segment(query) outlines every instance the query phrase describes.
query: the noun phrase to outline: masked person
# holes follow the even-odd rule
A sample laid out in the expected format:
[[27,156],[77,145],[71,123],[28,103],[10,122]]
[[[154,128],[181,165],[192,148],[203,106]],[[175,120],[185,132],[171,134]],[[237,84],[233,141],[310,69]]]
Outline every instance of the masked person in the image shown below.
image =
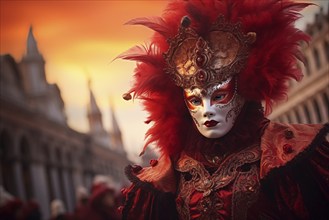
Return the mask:
[[122,219],[117,211],[117,208],[115,202],[115,189],[113,180],[109,176],[99,175],[95,175],[91,189],[91,193],[89,197],[87,206],[83,209],[81,213],[78,213],[75,217],[76,220],[115,220]]
[[300,16],[299,11],[309,5],[288,0],[260,0],[256,1],[244,0],[190,0],[188,1],[174,1],[169,3],[162,17],[140,18],[132,20],[127,24],[141,24],[153,29],[155,33],[149,45],[144,47],[137,46],[118,57],[138,62],[135,71],[135,82],[131,90],[124,95],[124,99],[139,98],[149,114],[147,122],[152,124],[147,133],[148,140],[145,146],[153,143],[159,148],[161,155],[158,160],[153,160],[150,167],[130,166],[126,167],[126,174],[132,182],[131,186],[123,191],[126,198],[122,211],[123,219],[325,219],[329,217],[329,145],[326,138],[329,129],[328,125],[285,124],[272,122],[265,117],[275,102],[285,97],[288,79],[300,80],[302,76],[301,71],[296,64],[301,57],[299,42],[310,40],[308,36],[294,27],[294,23]]

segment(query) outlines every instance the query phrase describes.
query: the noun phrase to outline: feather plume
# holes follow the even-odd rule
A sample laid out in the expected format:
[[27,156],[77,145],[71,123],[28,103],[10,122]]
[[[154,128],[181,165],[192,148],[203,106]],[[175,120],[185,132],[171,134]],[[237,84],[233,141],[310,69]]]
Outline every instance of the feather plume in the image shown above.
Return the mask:
[[185,16],[191,17],[191,27],[201,36],[206,36],[212,24],[220,15],[224,15],[231,23],[241,22],[244,33],[253,32],[257,33],[257,38],[251,49],[247,64],[238,76],[238,92],[250,102],[265,102],[268,113],[273,103],[286,97],[288,79],[294,79],[299,80],[303,77],[301,72],[296,66],[298,59],[302,59],[299,45],[301,41],[308,41],[310,37],[294,27],[294,23],[300,16],[299,12],[309,4],[296,2],[291,0],[189,0],[187,1],[174,1],[170,2],[161,17],[140,18],[131,20],[126,24],[143,25],[155,31],[150,44],[145,46],[137,46],[118,56],[119,58],[137,61],[134,76],[135,81],[129,93],[134,93],[134,98],[140,98],[145,109],[149,114],[146,121],[152,122],[151,126],[146,135],[146,146],[151,143],[155,143],[163,153],[172,156],[178,155],[186,146],[186,139],[189,135],[188,130],[193,126],[193,122],[185,105],[183,97],[183,91],[173,83],[166,71],[166,63],[162,55],[167,51],[169,46],[167,40],[177,35],[181,19]]
[[129,60],[157,65],[161,62],[162,58],[161,52],[157,49],[157,47],[153,45],[147,46],[148,45],[140,46],[138,45],[131,48],[125,52],[119,55],[114,59],[122,59]]
[[142,17],[140,18],[136,18],[129,21],[124,24],[129,25],[142,25],[147,27],[157,32],[163,36],[165,37],[169,37],[168,34],[170,32],[168,28],[167,27],[166,22],[160,17]]

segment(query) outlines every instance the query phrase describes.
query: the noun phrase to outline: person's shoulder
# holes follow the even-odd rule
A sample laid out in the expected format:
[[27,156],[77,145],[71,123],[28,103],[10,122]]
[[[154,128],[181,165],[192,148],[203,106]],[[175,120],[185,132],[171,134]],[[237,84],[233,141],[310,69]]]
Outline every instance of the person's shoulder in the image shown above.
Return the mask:
[[261,160],[261,170],[260,172],[261,178],[265,177],[272,169],[277,168],[284,166],[295,158],[302,153],[319,145],[323,142],[328,135],[329,129],[329,124],[286,124],[282,123],[270,122],[264,131],[261,140],[262,159]]

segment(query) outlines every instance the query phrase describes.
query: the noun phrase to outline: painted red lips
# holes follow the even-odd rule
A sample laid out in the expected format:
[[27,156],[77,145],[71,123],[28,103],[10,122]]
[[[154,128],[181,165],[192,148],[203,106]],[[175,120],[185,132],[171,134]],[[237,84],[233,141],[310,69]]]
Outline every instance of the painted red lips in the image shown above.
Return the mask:
[[207,127],[212,127],[216,126],[219,122],[218,122],[214,120],[210,120],[212,121],[207,121],[203,124]]

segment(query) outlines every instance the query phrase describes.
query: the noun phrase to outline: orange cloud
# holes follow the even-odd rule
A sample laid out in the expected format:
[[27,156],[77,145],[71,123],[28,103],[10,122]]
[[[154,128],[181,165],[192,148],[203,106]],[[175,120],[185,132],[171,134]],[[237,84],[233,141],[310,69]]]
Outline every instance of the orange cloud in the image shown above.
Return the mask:
[[[132,148],[136,141],[142,142],[146,128],[143,124],[145,113],[141,113],[137,103],[123,101],[121,95],[129,89],[135,63],[119,60],[109,63],[112,59],[135,44],[141,44],[148,40],[152,32],[144,27],[127,26],[123,24],[133,18],[161,15],[167,1],[152,1],[148,0],[140,1],[133,0],[129,1],[21,1],[0,0],[0,7],[0,53],[11,53],[18,62],[25,51],[27,34],[30,25],[32,25],[39,49],[46,59],[46,71],[48,80],[59,85],[65,103],[70,125],[74,128],[81,131],[87,131],[88,127],[85,115],[85,109],[89,98],[87,88],[87,74],[91,77],[94,92],[105,117],[104,124],[109,128],[109,100],[110,96],[116,108],[117,114],[126,142],[130,143],[128,147]],[[141,149],[141,143],[134,148]]]
[[163,1],[14,1],[1,0],[1,6],[0,29],[1,33],[0,44],[0,54],[10,53],[18,62],[25,52],[28,29],[32,24],[34,34],[38,43],[39,50],[43,55],[46,61],[46,72],[48,81],[59,85],[69,119],[69,124],[75,129],[82,131],[88,131],[88,126],[85,113],[85,109],[89,99],[87,88],[87,75],[92,78],[92,87],[103,113],[105,126],[109,128],[109,102],[110,96],[116,109],[118,120],[121,124],[122,130],[128,143],[130,139],[143,141],[144,134],[142,130],[138,137],[132,137],[143,124],[144,116],[140,112],[141,118],[136,118],[136,110],[138,106],[133,107],[133,103],[122,102],[121,94],[129,90],[133,69],[135,64],[130,62],[117,60],[111,63],[112,59],[135,44],[140,44],[147,40],[152,33],[147,28],[126,26],[124,23],[135,17],[160,15],[167,2]]

